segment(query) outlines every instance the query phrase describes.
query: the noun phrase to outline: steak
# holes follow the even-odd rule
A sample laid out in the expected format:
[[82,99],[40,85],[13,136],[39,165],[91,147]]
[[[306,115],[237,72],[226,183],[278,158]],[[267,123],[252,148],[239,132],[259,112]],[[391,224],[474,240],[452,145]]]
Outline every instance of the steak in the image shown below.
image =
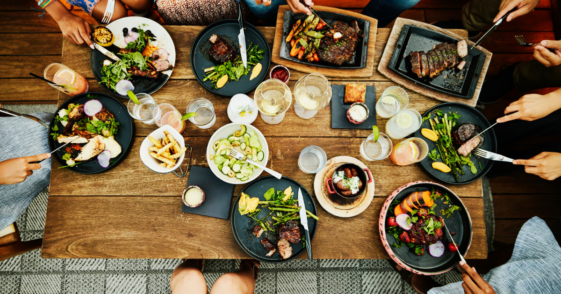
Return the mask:
[[428,59],[425,53],[423,52],[420,53],[421,61],[421,71],[422,77],[428,77],[429,75],[429,64]]
[[429,76],[430,78],[434,78],[438,76],[438,74],[436,70],[437,64],[437,58],[434,52],[433,51],[429,51],[427,54],[427,56],[429,64]]
[[234,47],[221,38],[216,35],[212,35],[209,40],[212,44],[209,50],[209,55],[211,59],[214,63],[222,64],[228,61],[233,61],[236,56],[236,51]]
[[301,236],[300,227],[299,227],[297,222],[291,220],[289,221],[279,227],[279,238],[288,240],[290,242],[294,244],[299,244],[301,240]]
[[453,62],[452,66],[456,66],[459,62],[460,59],[458,55],[457,54],[456,45],[452,44],[448,44],[447,46],[448,52],[449,53],[451,57]]
[[358,38],[359,27],[356,21],[353,21],[355,28],[344,22],[340,21],[333,22],[331,31],[333,35],[337,32],[344,34],[337,42],[333,38],[328,36],[323,38],[318,51],[317,51],[319,59],[329,63],[335,64],[339,66],[346,62],[350,62],[355,51]]
[[412,70],[413,74],[414,73],[420,78],[422,78],[422,73],[421,58],[419,52],[413,51],[410,54]]
[[269,257],[271,256],[275,253],[276,249],[275,245],[267,238],[263,238],[261,241],[262,245],[263,245],[265,250],[269,252],[265,255]]
[[466,123],[459,125],[457,128],[452,131],[453,143],[456,147],[459,147],[465,143],[478,134],[482,131],[481,127],[472,123]]
[[438,64],[435,68],[438,76],[440,73],[446,69],[446,64],[444,60],[444,58],[441,53],[440,50],[433,50],[438,60]]
[[[411,52],[410,55],[411,69],[419,78],[428,77],[432,79],[438,76],[443,71],[448,68],[451,68],[457,66],[458,70],[461,70],[465,64],[458,54],[459,46],[463,46],[467,47],[465,40],[457,44],[441,43],[433,46],[433,48],[426,53],[424,52]],[[466,52],[467,48],[465,48]]]

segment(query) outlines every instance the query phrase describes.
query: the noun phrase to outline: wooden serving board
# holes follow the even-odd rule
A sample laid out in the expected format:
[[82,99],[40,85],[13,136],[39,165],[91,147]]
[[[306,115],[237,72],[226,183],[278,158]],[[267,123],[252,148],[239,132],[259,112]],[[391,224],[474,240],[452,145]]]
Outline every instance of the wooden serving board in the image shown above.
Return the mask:
[[459,40],[464,39],[468,42],[469,46],[473,46],[475,44],[467,39],[467,31],[463,31],[460,35],[449,31],[426,23],[404,18],[397,18],[392,30],[378,66],[378,71],[391,80],[409,89],[418,93],[435,99],[440,101],[449,102],[456,102],[466,104],[474,107],[477,103],[484,79],[489,67],[492,56],[491,52],[480,46],[475,47],[487,55],[472,99],[465,99],[433,90],[409,80],[392,71],[388,66],[392,57],[399,36],[404,25],[412,25],[431,30],[450,36]]
[[372,77],[374,69],[375,48],[377,32],[377,20],[373,18],[357,13],[345,10],[322,6],[314,6],[315,11],[322,11],[338,13],[366,20],[370,22],[370,32],[368,46],[367,64],[365,68],[359,69],[324,68],[293,62],[280,57],[280,50],[282,45],[283,31],[283,27],[285,12],[289,9],[288,5],[281,5],[278,10],[277,21],[273,45],[272,58],[272,62],[283,65],[292,69],[307,73],[320,73],[326,76],[333,77],[340,77],[344,78],[353,77]]

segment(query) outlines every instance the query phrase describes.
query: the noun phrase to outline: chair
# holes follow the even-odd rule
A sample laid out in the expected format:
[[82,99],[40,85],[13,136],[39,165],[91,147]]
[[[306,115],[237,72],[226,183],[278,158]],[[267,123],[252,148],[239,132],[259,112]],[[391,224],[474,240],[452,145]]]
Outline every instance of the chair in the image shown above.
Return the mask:
[[26,242],[22,242],[20,236],[19,231],[15,223],[0,231],[0,261],[2,261],[22,254],[42,247],[42,239],[39,239]]

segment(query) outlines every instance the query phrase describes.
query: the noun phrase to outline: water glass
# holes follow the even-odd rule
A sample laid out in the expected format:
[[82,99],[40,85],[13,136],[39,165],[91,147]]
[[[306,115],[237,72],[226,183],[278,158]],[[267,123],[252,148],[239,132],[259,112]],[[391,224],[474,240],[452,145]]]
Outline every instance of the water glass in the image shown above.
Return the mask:
[[284,119],[286,111],[288,110],[292,102],[292,93],[287,85],[278,79],[269,79],[260,84],[255,91],[254,95],[254,99],[258,109],[264,122],[270,124],[279,124]]
[[392,143],[391,139],[387,135],[383,133],[379,133],[379,137],[377,142],[374,142],[374,134],[370,134],[363,142],[360,147],[361,156],[365,159],[369,161],[373,161],[386,159],[391,153],[392,149]]
[[130,116],[137,120],[146,124],[154,124],[154,120],[153,115],[156,105],[155,101],[151,95],[143,93],[138,93],[140,94],[136,94],[138,101],[139,99],[139,104],[134,103],[132,100],[128,100],[127,107]]
[[305,119],[309,119],[315,116],[318,112],[320,110],[328,105],[332,96],[332,91],[331,86],[328,80],[324,75],[317,73],[313,73],[302,77],[299,79],[294,88],[294,94],[296,102],[294,106],[296,114],[300,117]]
[[393,116],[403,109],[406,109],[408,105],[409,99],[407,92],[403,89],[397,86],[393,86],[387,88],[382,94],[382,96],[378,100],[376,104],[376,113],[380,116],[384,118],[389,118]]
[[175,129],[180,133],[183,131],[184,123],[182,120],[182,116],[180,112],[172,105],[167,103],[163,103],[158,105],[154,107],[153,118],[154,122],[159,128],[165,125],[169,125]]
[[301,152],[299,157],[298,164],[299,168],[304,172],[310,174],[314,174],[320,172],[325,166],[327,162],[327,158],[326,154],[323,149],[317,146],[312,145],[304,148]]
[[390,158],[394,163],[401,166],[408,165],[419,162],[426,158],[429,148],[427,143],[423,139],[419,138],[413,137],[396,144]]
[[52,87],[58,90],[71,96],[75,96],[84,93],[88,91],[89,87],[87,80],[80,74],[76,72],[68,67],[62,64],[58,63],[52,63],[45,68],[44,73],[44,78],[55,83],[56,85],[49,83]]
[[386,131],[389,136],[393,139],[401,139],[417,131],[420,127],[422,122],[422,118],[419,112],[414,109],[403,109],[390,119],[386,124]]
[[191,122],[201,129],[207,129],[213,126],[216,121],[216,117],[212,103],[208,99],[202,98],[196,98],[189,103],[186,111],[187,113],[191,112],[195,112],[197,115],[188,119],[191,121]]

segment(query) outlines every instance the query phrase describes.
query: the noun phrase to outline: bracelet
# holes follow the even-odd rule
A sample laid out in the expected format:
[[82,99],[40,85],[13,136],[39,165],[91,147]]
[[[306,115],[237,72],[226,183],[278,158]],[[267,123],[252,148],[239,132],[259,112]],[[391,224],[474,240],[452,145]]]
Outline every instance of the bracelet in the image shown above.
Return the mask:
[[45,2],[46,3],[42,4],[43,0],[42,0],[38,3],[40,7],[44,9],[49,5],[55,1],[57,0],[45,0]]

